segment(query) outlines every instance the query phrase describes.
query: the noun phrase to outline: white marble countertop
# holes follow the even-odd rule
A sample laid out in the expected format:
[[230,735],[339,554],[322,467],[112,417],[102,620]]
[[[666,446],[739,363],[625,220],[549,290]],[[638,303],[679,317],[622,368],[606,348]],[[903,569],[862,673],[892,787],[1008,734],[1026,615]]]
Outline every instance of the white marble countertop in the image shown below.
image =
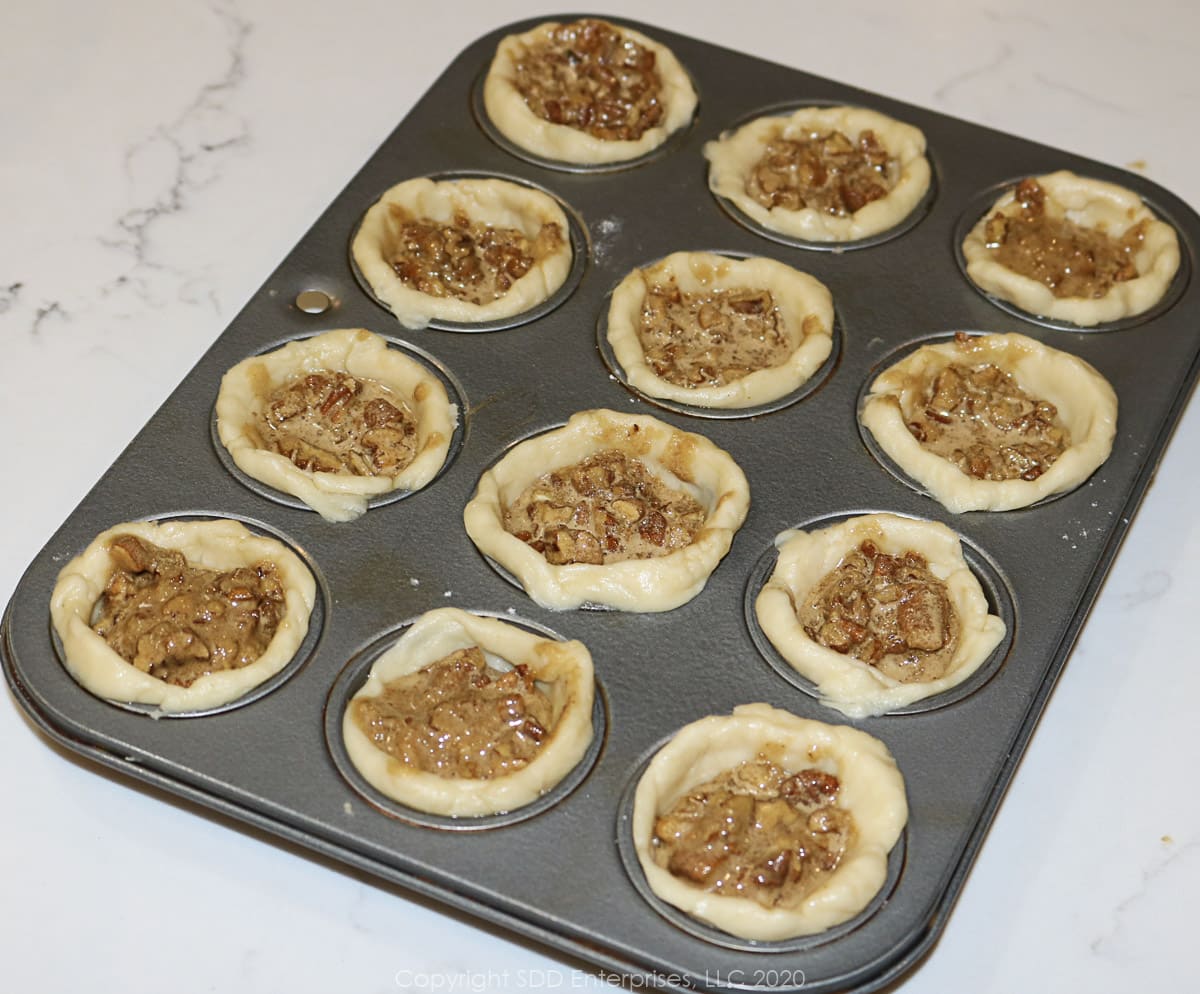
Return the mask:
[[[115,5],[51,0],[9,12],[1,70],[0,413],[10,432],[4,522],[0,527],[0,599],[6,602],[27,563],[311,222],[455,55],[481,33],[514,19],[562,9],[551,3],[463,0],[452,7],[360,0],[305,6],[278,0],[131,0]],[[905,993],[1178,990],[1195,971],[1189,941],[1200,877],[1193,709],[1200,687],[1191,617],[1200,583],[1200,526],[1193,512],[1200,475],[1200,412],[1187,412],[939,944],[902,985]],[[150,992],[603,989],[603,979],[525,944],[129,785],[51,747],[11,702],[0,708],[0,751],[5,758],[0,959],[13,990]],[[609,15],[643,20],[1143,172],[1193,205],[1200,205],[1200,74],[1194,62],[1200,7],[1167,0],[1125,4],[1115,0],[859,2],[827,5],[765,0],[660,4],[624,0],[603,5]]]

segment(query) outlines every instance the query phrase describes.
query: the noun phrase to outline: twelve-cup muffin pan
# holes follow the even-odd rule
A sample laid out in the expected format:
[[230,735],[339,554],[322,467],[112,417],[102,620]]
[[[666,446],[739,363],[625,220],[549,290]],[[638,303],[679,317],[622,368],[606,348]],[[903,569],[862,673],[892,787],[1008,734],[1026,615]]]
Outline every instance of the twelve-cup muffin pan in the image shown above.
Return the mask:
[[[532,21],[489,34],[463,52],[313,226],[40,553],[18,586],[3,621],[2,663],[18,699],[50,736],[102,763],[590,962],[665,987],[820,991],[877,989],[907,970],[935,941],[1198,374],[1200,289],[1188,281],[1200,219],[1176,197],[1138,177],[1062,152],[648,26],[631,25],[671,47],[693,76],[701,101],[694,124],[651,155],[624,168],[567,169],[517,156],[482,118],[478,83],[500,36],[532,26]],[[781,943],[742,942],[684,917],[649,895],[627,840],[631,788],[648,757],[682,724],[756,700],[832,723],[846,720],[817,701],[803,680],[783,673],[746,608],[773,563],[773,538],[787,527],[879,509],[941,521],[957,532],[1009,636],[979,677],[944,699],[854,723],[887,743],[905,777],[911,813],[882,894],[856,919],[825,934]],[[592,406],[647,413],[708,437],[731,453],[750,478],[752,510],[701,595],[665,615],[543,611],[482,558],[467,539],[460,515],[481,473],[511,445]],[[124,519],[231,516],[296,547],[317,576],[319,609],[300,658],[265,692],[208,714],[157,719],[92,697],[67,674],[48,624],[48,600],[59,568],[104,529]],[[576,775],[529,811],[474,823],[420,817],[376,796],[347,770],[337,731],[341,710],[373,659],[413,617],[445,604],[491,614],[586,643],[597,672],[596,743]],[[1122,406],[1114,451],[1090,481],[1064,496],[1021,511],[953,515],[879,463],[860,434],[855,411],[865,383],[906,346],[960,330],[1023,333],[1087,359],[1113,384]],[[432,484],[400,501],[380,501],[355,523],[335,524],[234,474],[208,427],[221,374],[236,362],[286,340],[359,325],[381,333],[436,370],[461,406],[461,423],[447,467]],[[596,344],[610,290],[629,270],[681,249],[770,256],[812,274],[831,288],[837,315],[835,358],[794,401],[746,417],[712,416],[656,404],[627,390]],[[387,187],[409,177],[440,174],[492,175],[538,186],[559,199],[576,222],[577,269],[553,306],[480,335],[453,328],[404,329],[361,289],[348,260],[348,242],[363,212]],[[965,280],[956,261],[956,242],[1001,183],[1062,168],[1129,186],[1180,233],[1183,262],[1165,307],[1097,334],[1052,327],[995,305]],[[933,193],[895,236],[827,252],[762,237],[709,195],[702,145],[739,121],[780,108],[830,102],[868,106],[923,129],[935,175]]]

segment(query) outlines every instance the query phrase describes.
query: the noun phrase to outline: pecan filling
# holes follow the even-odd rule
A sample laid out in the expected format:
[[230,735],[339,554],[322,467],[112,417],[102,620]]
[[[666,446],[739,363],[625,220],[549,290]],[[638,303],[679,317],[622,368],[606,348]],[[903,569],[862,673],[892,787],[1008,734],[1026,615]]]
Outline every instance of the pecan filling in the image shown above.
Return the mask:
[[863,130],[855,142],[837,130],[824,134],[815,133],[799,140],[777,137],[769,142],[762,156],[751,168],[746,180],[746,192],[768,210],[777,207],[787,210],[811,209],[836,216],[849,216],[870,203],[886,196],[899,179],[899,165],[879,142],[873,131]]
[[567,126],[604,140],[636,140],[661,121],[664,111],[660,102],[661,82],[655,67],[655,54],[602,20],[586,19],[556,27],[546,42],[529,47],[517,61],[515,87],[535,115],[554,124]]
[[419,292],[438,298],[453,297],[478,305],[492,302],[504,296],[515,282],[527,274],[535,264],[556,252],[564,243],[564,232],[556,222],[543,222],[536,237],[531,239],[515,228],[499,227],[474,222],[464,213],[456,213],[451,223],[406,217],[401,209],[393,206],[392,210],[400,220],[397,237],[387,259],[399,279]]
[[612,448],[598,452],[575,465],[543,475],[521,493],[504,512],[504,528],[543,555],[550,564],[584,563],[597,565],[662,556],[691,544],[701,529],[706,517],[703,507],[689,495],[673,489],[654,477],[640,461]]
[[1117,283],[1137,278],[1139,274],[1134,258],[1144,239],[1147,221],[1139,222],[1118,239],[1101,230],[1083,227],[1065,217],[1051,217],[1046,212],[1044,190],[1034,179],[1028,178],[1018,184],[1014,197],[1021,210],[1010,215],[997,210],[985,225],[985,244],[999,264],[1021,275],[1046,285],[1057,298],[1101,298]]
[[114,651],[139,670],[168,683],[186,688],[204,674],[246,667],[260,657],[272,639],[285,612],[285,592],[273,565],[265,562],[224,572],[189,566],[184,555],[126,534],[115,537],[108,549],[116,568],[106,587],[93,629]]
[[274,390],[266,400],[256,428],[260,447],[283,455],[302,470],[367,476],[396,474],[412,462],[416,454],[417,426],[415,418],[401,398],[383,385],[370,380],[360,380],[344,372],[319,372],[298,376]]
[[933,378],[924,393],[920,412],[908,425],[909,431],[926,449],[952,462],[964,473],[976,479],[998,481],[1014,479],[1037,480],[1072,443],[1068,430],[1056,423],[1057,407],[1049,402],[1030,397],[1007,372],[988,362],[974,367],[951,363]]
[[354,701],[352,719],[372,743],[407,766],[447,778],[491,779],[521,769],[533,760],[554,726],[553,704],[537,685],[525,664],[505,672],[489,666],[480,647],[474,646],[456,651],[418,671],[388,682],[379,696]]
[[742,378],[753,372],[784,363],[796,346],[769,290],[745,288],[719,289],[704,293],[683,293],[673,278],[666,283],[647,284],[638,333],[646,361],[657,376],[682,387],[719,386]]
[[836,805],[840,784],[836,776],[811,767],[791,775],[761,755],[691,789],[656,821],[652,843],[654,861],[674,875],[720,895],[749,897],[766,908],[794,907],[821,886],[840,863],[856,832],[851,814]]
[[864,541],[816,585],[797,609],[798,619],[810,638],[839,653],[851,655],[903,683],[934,680],[944,676],[958,646],[959,621],[945,584],[932,573],[924,556],[910,550],[899,556],[883,554],[871,541]]

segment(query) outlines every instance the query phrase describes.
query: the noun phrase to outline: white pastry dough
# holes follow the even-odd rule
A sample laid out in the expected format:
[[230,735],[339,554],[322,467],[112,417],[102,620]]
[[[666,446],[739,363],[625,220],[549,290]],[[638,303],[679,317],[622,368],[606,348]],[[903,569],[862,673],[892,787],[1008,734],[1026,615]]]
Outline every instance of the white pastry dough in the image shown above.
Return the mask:
[[472,817],[508,812],[530,803],[559,783],[584,757],[593,738],[594,675],[591,655],[579,641],[558,642],[505,622],[446,607],[421,615],[373,665],[366,683],[350,701],[380,696],[387,682],[417,671],[461,649],[480,646],[492,667],[527,666],[553,703],[555,722],[532,762],[516,771],[487,779],[446,777],[412,768],[376,747],[359,728],[348,705],[342,723],[343,741],[351,761],[367,781],[381,793],[413,809],[449,817]]
[[[669,611],[697,596],[727,551],[749,508],[749,490],[745,475],[729,455],[702,436],[684,432],[654,418],[595,409],[573,414],[566,425],[518,444],[481,477],[475,494],[464,510],[464,525],[475,546],[514,576],[537,603],[558,611],[588,603],[639,612]],[[700,503],[708,516],[692,544],[658,558],[630,559],[605,565],[584,564],[550,565],[544,556],[503,528],[503,511],[532,482],[551,470],[576,464],[594,452],[615,448],[641,461],[650,472],[672,488],[687,493]]]
[[[672,906],[733,935],[757,941],[774,941],[818,933],[854,917],[870,903],[887,879],[888,855],[903,831],[908,811],[903,778],[884,743],[852,727],[827,725],[761,703],[738,706],[730,716],[710,716],[683,727],[654,757],[636,787],[632,819],[633,841],[640,865],[653,892]],[[795,908],[765,908],[751,898],[719,895],[677,877],[655,863],[652,853],[655,820],[689,790],[748,760],[754,759],[761,753],[790,772],[814,767],[839,778],[838,806],[851,813],[857,835],[838,866],[821,887]]]
[[529,107],[517,86],[518,62],[529,48],[547,43],[561,23],[547,22],[523,34],[506,36],[499,44],[485,80],[483,94],[486,111],[493,124],[513,144],[542,158],[575,164],[592,165],[625,162],[648,153],[665,142],[671,134],[691,123],[698,99],[688,75],[669,48],[629,28],[616,26],[621,35],[655,54],[655,71],[660,81],[659,102],[664,111],[660,122],[636,139],[607,139],[570,126],[554,123],[539,116]]
[[[919,129],[863,107],[802,107],[786,117],[769,116],[758,118],[706,144],[703,152],[709,161],[709,186],[713,193],[730,201],[744,214],[767,229],[790,237],[817,242],[838,242],[862,239],[890,230],[911,214],[925,195],[931,182],[931,170],[925,155],[925,137]],[[781,206],[766,208],[746,191],[747,176],[774,139],[800,140],[839,131],[853,142],[865,130],[871,130],[894,162],[895,181],[886,195],[843,217],[810,208],[791,210]]]
[[1015,187],[1005,192],[970,231],[961,245],[968,277],[981,289],[1031,314],[1086,327],[1138,315],[1152,308],[1163,298],[1180,264],[1180,253],[1175,228],[1157,219],[1134,192],[1117,185],[1079,176],[1066,170],[1035,178],[1045,192],[1046,217],[1063,218],[1083,228],[1101,230],[1117,240],[1138,223],[1146,222],[1142,243],[1132,257],[1139,276],[1115,283],[1100,297],[1057,297],[1048,285],[1002,266],[987,247],[985,230],[989,219],[997,212],[1009,214],[1021,212],[1015,197]]
[[[608,314],[607,339],[631,386],[646,395],[698,406],[722,409],[751,407],[772,402],[798,389],[816,372],[832,350],[833,306],[829,290],[815,278],[769,258],[733,259],[704,252],[678,252],[626,276],[613,292]],[[708,294],[714,291],[744,288],[769,290],[795,348],[782,364],[758,370],[722,385],[683,386],[659,377],[646,360],[638,332],[647,286],[673,280],[684,294]]]
[[[464,179],[436,181],[418,177],[393,186],[368,209],[352,241],[351,254],[360,272],[375,294],[407,328],[423,328],[432,320],[478,323],[516,316],[545,301],[561,287],[571,269],[573,254],[567,217],[555,199],[538,190],[501,179]],[[451,224],[456,215],[465,215],[470,221],[492,227],[516,229],[535,242],[545,225],[556,225],[561,235],[553,250],[535,258],[532,267],[501,296],[489,302],[477,303],[450,295],[439,297],[427,294],[403,282],[393,269],[389,258],[399,239],[401,226],[408,220],[421,220],[443,224]]]
[[[953,513],[975,510],[1006,510],[1028,506],[1049,496],[1078,487],[1106,460],[1111,451],[1117,423],[1117,397],[1111,386],[1094,368],[1081,359],[1018,334],[971,336],[966,342],[952,341],[924,346],[880,374],[872,384],[860,417],[883,451],[908,475]],[[987,480],[970,477],[954,464],[923,447],[906,427],[922,402],[925,386],[945,367],[952,363],[971,365],[990,363],[1009,373],[1028,396],[1050,402],[1058,409],[1057,421],[1070,432],[1071,445],[1036,479]]]
[[[341,329],[291,343],[273,352],[243,360],[224,375],[216,404],[218,436],[238,467],[250,476],[274,488],[297,497],[328,520],[338,522],[356,519],[367,510],[369,498],[397,490],[416,491],[433,480],[444,465],[457,421],[457,412],[440,380],[425,367],[399,350],[388,348],[386,340],[363,329]],[[412,462],[397,474],[372,476],[302,470],[285,455],[259,447],[256,426],[268,398],[276,390],[298,376],[318,372],[345,372],[361,380],[374,380],[400,396],[416,419],[416,454]]]
[[[112,701],[156,705],[161,711],[172,713],[212,709],[236,700],[284,668],[292,659],[305,639],[316,594],[315,579],[299,557],[278,540],[253,534],[239,522],[226,519],[204,520],[168,520],[159,522],[141,521],[119,524],[99,534],[82,553],[61,570],[51,596],[51,619],[63,646],[66,667],[75,679],[93,694]],[[249,666],[205,674],[186,687],[170,684],[134,667],[115,651],[89,625],[115,567],[108,548],[111,540],[127,533],[164,548],[180,551],[191,566],[225,571],[266,561],[274,564],[285,591],[285,613],[263,654]]]
[[[889,514],[862,515],[812,532],[788,530],[775,539],[779,550],[777,565],[754,603],[756,616],[764,634],[784,659],[818,688],[822,703],[854,718],[883,713],[932,696],[954,687],[977,671],[1004,637],[1007,628],[999,617],[991,615],[981,585],[964,560],[959,539],[951,530],[936,522],[911,519]],[[868,539],[886,555],[901,556],[910,550],[924,556],[932,573],[945,584],[959,623],[958,644],[944,677],[933,680],[903,683],[849,654],[839,653],[818,643],[806,633],[797,616],[797,606],[851,552]]]

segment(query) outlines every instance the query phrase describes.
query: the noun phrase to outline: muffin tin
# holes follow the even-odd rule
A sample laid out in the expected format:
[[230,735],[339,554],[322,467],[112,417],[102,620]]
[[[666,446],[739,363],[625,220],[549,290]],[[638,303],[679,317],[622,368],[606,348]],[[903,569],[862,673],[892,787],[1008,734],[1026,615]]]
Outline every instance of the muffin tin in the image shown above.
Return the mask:
[[[1200,218],[1168,191],[1110,167],[652,27],[630,24],[670,46],[692,74],[702,101],[694,124],[654,153],[621,169],[563,169],[514,155],[479,122],[478,86],[499,37],[537,24],[530,20],[487,35],[461,54],[315,224],[49,542],[22,578],[4,616],[0,654],[14,694],[49,736],[113,768],[642,983],[701,990],[876,990],[909,969],[935,941],[1199,373],[1200,335],[1192,318],[1200,295],[1189,278]],[[647,896],[627,853],[628,798],[642,763],[674,730],[695,719],[758,700],[831,723],[844,720],[774,668],[757,646],[744,606],[771,563],[774,535],[799,523],[880,509],[942,521],[962,535],[990,595],[1005,608],[1011,634],[983,678],[939,706],[854,722],[889,745],[906,779],[911,819],[893,858],[887,893],[850,924],[802,941],[762,945],[731,940],[664,910]],[[647,412],[710,438],[733,455],[751,481],[751,513],[702,594],[662,615],[544,611],[487,565],[465,536],[460,516],[480,474],[513,443],[591,406]],[[583,640],[596,660],[598,737],[584,768],[545,805],[473,831],[421,822],[369,797],[344,774],[336,732],[339,710],[369,661],[410,618],[449,603]],[[48,624],[48,602],[58,569],[103,529],[122,520],[178,516],[233,516],[292,545],[315,567],[321,608],[301,656],[269,691],[216,713],[159,720],[90,696],[63,669]],[[953,516],[880,465],[860,437],[855,410],[862,388],[905,343],[957,330],[1021,332],[1087,359],[1115,386],[1122,407],[1113,454],[1090,481],[1051,502],[1019,511]],[[433,484],[337,526],[237,479],[205,427],[225,369],[286,339],[357,325],[383,334],[432,363],[463,405],[454,457]],[[631,394],[601,356],[595,336],[612,288],[630,268],[681,249],[768,255],[815,275],[834,293],[840,347],[814,387],[789,405],[751,417],[700,417]],[[407,177],[448,173],[496,175],[546,188],[578,219],[576,282],[553,308],[487,335],[403,329],[359,287],[348,261],[348,242],[363,212],[386,188]],[[1167,304],[1137,321],[1098,335],[1054,328],[996,307],[964,279],[956,262],[956,239],[1000,182],[1064,167],[1133,188],[1180,233],[1183,263]],[[935,175],[935,192],[908,230],[853,251],[814,251],[763,237],[732,219],[707,190],[702,144],[742,120],[787,104],[861,103],[923,129]]]

